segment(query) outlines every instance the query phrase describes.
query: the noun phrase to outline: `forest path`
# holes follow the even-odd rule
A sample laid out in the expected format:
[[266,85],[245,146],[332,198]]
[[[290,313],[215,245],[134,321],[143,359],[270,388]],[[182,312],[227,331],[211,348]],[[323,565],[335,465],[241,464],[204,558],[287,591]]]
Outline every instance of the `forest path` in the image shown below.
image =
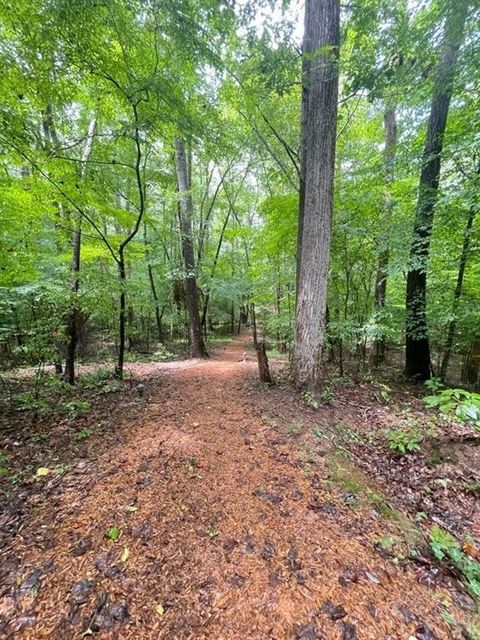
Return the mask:
[[[449,629],[440,618],[438,593],[419,583],[411,569],[401,569],[366,545],[362,536],[362,514],[357,512],[357,524],[338,521],[321,477],[307,474],[291,451],[295,444],[286,443],[256,415],[257,392],[248,386],[257,364],[252,360],[241,362],[247,337],[242,335],[214,358],[161,372],[154,393],[145,406],[142,420],[121,431],[123,438],[105,455],[64,475],[62,491],[51,496],[48,514],[43,508],[33,512],[29,526],[15,538],[14,551],[27,578],[16,612],[21,629],[14,637],[34,640],[82,638],[84,633],[111,639],[173,639],[258,640],[296,638],[302,640],[328,639],[451,638]],[[122,534],[116,543],[104,533],[115,526]],[[423,635],[429,626],[436,635]],[[22,618],[21,611],[35,611]]]

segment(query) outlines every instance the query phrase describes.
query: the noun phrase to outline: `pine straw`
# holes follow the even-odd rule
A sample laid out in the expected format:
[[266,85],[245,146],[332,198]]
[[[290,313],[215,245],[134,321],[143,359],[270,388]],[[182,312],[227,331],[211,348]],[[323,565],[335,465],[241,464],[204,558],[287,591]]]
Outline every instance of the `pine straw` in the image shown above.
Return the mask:
[[[440,593],[418,582],[411,568],[404,569],[375,553],[370,541],[382,534],[382,523],[357,509],[355,523],[349,510],[338,505],[335,512],[311,508],[313,499],[324,505],[329,496],[301,469],[291,443],[276,443],[274,432],[254,416],[255,395],[247,390],[245,378],[254,374],[254,362],[238,363],[245,344],[240,339],[225,350],[219,359],[203,362],[194,367],[161,373],[156,395],[145,408],[142,421],[132,424],[127,436],[89,468],[66,474],[63,489],[37,514],[32,503],[32,520],[13,542],[12,554],[20,558],[22,577],[43,566],[42,580],[37,593],[29,594],[16,604],[4,597],[0,612],[17,617],[11,625],[21,625],[21,611],[37,616],[11,637],[33,640],[82,638],[82,633],[102,620],[94,612],[100,594],[106,594],[109,603],[127,603],[128,621],[113,621],[111,628],[97,631],[94,637],[125,640],[174,639],[256,640],[324,637],[332,640],[344,637],[345,621],[355,625],[359,639],[409,638],[419,621],[428,625],[440,639],[453,637],[441,617]],[[77,605],[72,602],[72,586],[85,577],[96,581],[85,604]],[[326,601],[345,607],[345,619],[336,621],[321,611]],[[103,535],[113,526],[123,533],[116,544]],[[77,556],[79,542],[91,537],[92,548]],[[419,618],[407,624],[402,606],[412,610]],[[313,622],[320,635],[309,635],[302,626]],[[129,554],[125,562],[120,559],[126,546]]]

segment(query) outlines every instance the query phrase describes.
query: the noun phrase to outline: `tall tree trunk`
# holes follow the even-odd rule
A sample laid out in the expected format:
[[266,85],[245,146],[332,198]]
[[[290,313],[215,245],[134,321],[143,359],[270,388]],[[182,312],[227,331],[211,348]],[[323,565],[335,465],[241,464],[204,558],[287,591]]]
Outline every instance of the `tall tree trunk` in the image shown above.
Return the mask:
[[231,303],[230,316],[230,332],[233,337],[235,330],[235,308],[233,300]]
[[445,380],[447,374],[453,343],[456,328],[458,307],[462,292],[464,277],[470,246],[472,228],[476,213],[476,208],[471,205],[464,234],[462,250],[459,263],[459,268],[456,285],[454,293],[452,308],[452,316],[449,324],[442,362],[440,369],[440,379]]
[[[382,228],[379,238],[379,252],[375,286],[375,311],[380,317],[385,305],[389,257],[389,229],[393,206],[391,189],[394,179],[395,151],[397,139],[396,107],[394,103],[387,105],[384,116],[385,140],[384,160],[385,168],[385,182],[383,204],[384,210],[381,223]],[[374,347],[373,362],[376,367],[385,361],[385,339],[383,336],[375,340]]]
[[123,378],[123,371],[125,352],[126,322],[126,271],[124,255],[122,251],[117,264],[120,286],[121,288],[119,302],[119,343],[117,363],[115,371],[115,377],[119,378]]
[[406,301],[406,353],[405,372],[408,377],[418,380],[430,379],[431,371],[430,353],[426,312],[426,291],[427,269],[435,206],[438,193],[443,143],[459,50],[462,40],[468,5],[467,0],[453,0],[445,23],[441,57],[437,70],[424,150],[410,254],[410,267],[407,278]]
[[[82,216],[76,212],[74,219],[74,229],[72,233],[72,253],[71,268],[72,278],[70,288],[72,300],[71,301],[71,307],[67,321],[68,340],[65,367],[64,378],[69,384],[73,385],[75,381],[75,363],[76,349],[78,341],[81,318],[81,312],[78,302],[78,293],[80,285],[81,234],[81,230]],[[86,174],[87,168],[87,163],[91,154],[94,139],[96,131],[96,119],[92,118],[89,124],[80,170],[80,178],[83,180]]]
[[147,270],[150,286],[152,297],[154,304],[156,325],[157,329],[157,338],[159,343],[163,342],[162,316],[163,316],[164,309],[160,310],[160,307],[157,293],[153,271],[153,268],[151,263],[149,245],[147,235],[147,226],[145,222],[144,223],[143,233],[145,252],[145,256],[147,264]]
[[192,356],[202,358],[206,357],[207,355],[200,322],[197,288],[195,270],[195,262],[192,235],[192,217],[193,207],[184,140],[177,137],[175,144],[175,155],[178,189],[180,194],[179,213],[182,249],[186,274],[185,281],[186,302],[188,311]]
[[[222,226],[220,235],[210,274],[210,281],[213,279],[220,254],[221,249],[225,233],[231,213],[231,209],[230,208]],[[210,292],[211,288],[210,285],[207,288],[206,294],[204,299],[202,315],[201,320],[201,326],[206,329],[206,321],[208,308],[210,297]]]
[[325,329],[325,318],[331,235],[338,90],[339,19],[340,11],[339,0],[306,0],[304,43],[301,154],[301,176],[303,195],[300,199],[299,221],[302,227],[301,248],[298,282],[295,340],[292,367],[293,378],[299,386],[315,387],[319,382],[321,370],[321,358]]
[[134,226],[118,247],[118,258],[115,258],[117,266],[120,287],[119,308],[119,335],[118,356],[115,371],[115,377],[123,379],[123,371],[125,350],[126,318],[126,273],[125,252],[130,242],[134,239],[138,232],[144,216],[146,207],[146,183],[144,173],[142,146],[140,134],[140,122],[138,110],[138,102],[130,102],[134,118],[135,167],[135,176],[138,195],[137,216]]
[[464,364],[462,372],[462,382],[472,385],[476,387],[480,384],[480,341],[477,337],[473,342],[467,355]]

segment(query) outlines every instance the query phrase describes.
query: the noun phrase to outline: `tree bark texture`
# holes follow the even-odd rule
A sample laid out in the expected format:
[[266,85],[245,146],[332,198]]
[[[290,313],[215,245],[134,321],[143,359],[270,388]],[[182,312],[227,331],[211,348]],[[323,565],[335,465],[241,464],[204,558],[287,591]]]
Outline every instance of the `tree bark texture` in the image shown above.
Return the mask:
[[450,3],[450,8],[445,23],[441,55],[437,70],[423,156],[418,195],[410,253],[410,266],[407,278],[406,303],[406,353],[405,372],[408,377],[418,380],[430,379],[431,367],[426,310],[426,299],[427,269],[435,206],[438,192],[443,144],[453,86],[456,65],[462,41],[468,6],[467,0],[456,0]]
[[313,388],[320,382],[321,360],[325,329],[325,316],[327,297],[327,284],[330,253],[338,92],[339,17],[340,9],[338,0],[307,0],[305,8],[305,25],[304,42],[301,150],[301,190],[299,224],[301,236],[297,292],[296,327],[292,366],[293,378],[299,386]]
[[269,384],[274,383],[270,372],[268,358],[266,352],[266,346],[264,336],[261,341],[258,341],[255,308],[252,303],[251,309],[251,313],[253,328],[253,338],[254,346],[256,351],[260,382],[261,381]]
[[185,270],[185,285],[186,301],[188,313],[192,355],[194,357],[205,358],[207,354],[202,332],[199,314],[199,308],[195,269],[195,263],[192,234],[192,220],[193,206],[185,148],[184,139],[177,138],[175,142],[175,157],[178,187],[180,196],[179,207],[179,216],[182,248]]

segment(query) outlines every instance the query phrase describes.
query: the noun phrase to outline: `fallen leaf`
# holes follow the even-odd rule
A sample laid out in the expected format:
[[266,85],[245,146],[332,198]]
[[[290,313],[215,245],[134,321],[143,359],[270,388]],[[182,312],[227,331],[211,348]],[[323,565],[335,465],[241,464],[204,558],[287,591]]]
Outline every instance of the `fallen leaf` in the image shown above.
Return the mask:
[[164,608],[162,604],[158,604],[155,609],[157,614],[161,616],[165,615],[164,614]]
[[122,562],[126,562],[128,560],[129,556],[129,551],[128,547],[124,547],[123,551],[121,555],[120,559]]
[[50,472],[51,471],[47,468],[45,467],[41,467],[37,469],[36,476],[38,478],[47,476]]
[[465,542],[462,547],[463,551],[471,557],[475,559],[479,559],[480,557],[480,552],[473,544]]
[[125,507],[125,511],[128,512],[136,512],[138,510],[138,506],[132,505],[128,505]]

